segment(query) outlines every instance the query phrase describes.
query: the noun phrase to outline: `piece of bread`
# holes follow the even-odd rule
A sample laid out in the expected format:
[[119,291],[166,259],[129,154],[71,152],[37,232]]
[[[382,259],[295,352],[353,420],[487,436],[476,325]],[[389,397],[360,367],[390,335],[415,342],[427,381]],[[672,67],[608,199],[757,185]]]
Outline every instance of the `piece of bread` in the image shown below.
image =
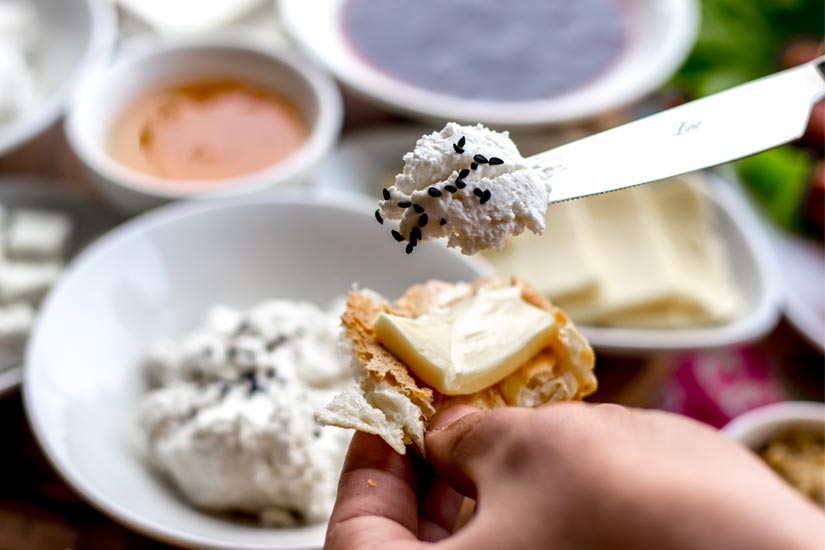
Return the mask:
[[[379,435],[400,454],[405,454],[406,445],[413,444],[424,455],[424,435],[430,419],[436,411],[457,404],[469,404],[482,409],[515,406],[533,407],[555,401],[578,400],[596,390],[597,383],[593,370],[595,355],[586,340],[562,311],[556,308],[518,279],[509,282],[495,278],[479,279],[471,284],[434,281],[412,287],[396,302],[390,303],[370,291],[351,291],[348,296],[347,308],[342,317],[344,346],[352,358],[352,367],[357,385],[334,398],[332,402],[315,414],[319,424],[354,429]],[[379,343],[372,329],[373,321],[380,312],[415,318],[449,305],[453,301],[471,296],[483,288],[518,285],[525,301],[554,315],[557,323],[552,343],[499,383],[473,394],[456,396],[444,395],[423,383],[397,358]]]

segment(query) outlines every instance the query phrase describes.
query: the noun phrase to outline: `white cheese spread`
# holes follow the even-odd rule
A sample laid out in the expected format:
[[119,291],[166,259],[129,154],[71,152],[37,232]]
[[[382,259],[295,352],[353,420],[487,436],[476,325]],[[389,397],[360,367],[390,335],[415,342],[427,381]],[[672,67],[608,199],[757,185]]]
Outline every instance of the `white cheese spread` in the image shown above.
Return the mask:
[[149,373],[157,387],[143,397],[138,417],[147,436],[150,461],[167,476],[196,507],[212,511],[254,514],[266,525],[287,526],[326,521],[334,501],[338,475],[350,434],[346,431],[322,429],[313,418],[314,411],[328,402],[350,379],[347,359],[341,356],[338,349],[340,306],[325,311],[307,303],[279,300],[262,303],[243,313],[220,305],[210,312],[205,326],[176,341],[161,342],[148,361]]
[[396,176],[394,185],[384,191],[377,217],[400,221],[400,228],[392,234],[399,242],[406,241],[408,254],[420,242],[447,237],[447,246],[460,248],[462,253],[469,255],[488,249],[502,249],[507,236],[521,234],[526,228],[537,234],[543,233],[550,190],[547,176],[541,169],[530,167],[506,132],[496,132],[479,125],[469,127],[449,122],[443,130],[419,138],[413,151],[405,154],[403,171]]

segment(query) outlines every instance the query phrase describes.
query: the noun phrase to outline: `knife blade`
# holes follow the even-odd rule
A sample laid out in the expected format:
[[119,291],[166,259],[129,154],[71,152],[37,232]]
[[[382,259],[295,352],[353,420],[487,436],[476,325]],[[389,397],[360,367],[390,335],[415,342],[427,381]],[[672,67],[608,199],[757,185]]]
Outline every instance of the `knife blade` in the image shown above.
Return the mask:
[[825,96],[825,55],[812,62],[738,86],[561,146],[529,158],[532,164],[544,170],[551,179],[550,202],[558,202],[617,190],[664,179],[737,160],[798,139],[805,131],[813,105]]

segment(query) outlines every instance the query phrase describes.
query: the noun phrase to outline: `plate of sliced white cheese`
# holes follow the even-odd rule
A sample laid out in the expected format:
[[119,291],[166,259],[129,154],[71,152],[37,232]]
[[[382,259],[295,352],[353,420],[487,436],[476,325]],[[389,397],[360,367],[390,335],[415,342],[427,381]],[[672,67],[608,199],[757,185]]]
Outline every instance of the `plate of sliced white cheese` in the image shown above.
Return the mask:
[[[691,174],[676,179],[594,197],[549,205],[546,231],[540,237],[527,232],[509,239],[503,251],[485,252],[481,257],[499,274],[520,276],[569,314],[597,350],[624,353],[643,353],[722,347],[757,339],[767,333],[778,320],[782,295],[777,266],[765,229],[737,188],[715,172]],[[423,133],[419,128],[387,128],[349,137],[321,169],[315,185],[369,195],[378,203],[382,187],[388,187],[403,164],[401,158]],[[542,136],[512,136],[524,155],[546,149],[563,138],[559,134]]]
[[116,223],[115,217],[106,208],[84,201],[81,197],[55,188],[53,182],[24,177],[0,177],[0,395],[17,387],[22,377],[21,363],[28,337],[36,319],[37,309],[44,296],[61,274],[66,262],[92,239]]

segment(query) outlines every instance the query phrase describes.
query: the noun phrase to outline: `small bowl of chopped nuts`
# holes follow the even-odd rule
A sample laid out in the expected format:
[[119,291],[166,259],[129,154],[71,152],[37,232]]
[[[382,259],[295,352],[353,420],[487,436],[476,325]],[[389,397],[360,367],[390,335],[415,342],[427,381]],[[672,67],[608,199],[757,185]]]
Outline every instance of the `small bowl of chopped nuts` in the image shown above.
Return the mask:
[[738,441],[756,453],[779,475],[800,492],[825,509],[825,404],[816,402],[781,402],[752,410],[732,420],[722,430],[723,434]]

